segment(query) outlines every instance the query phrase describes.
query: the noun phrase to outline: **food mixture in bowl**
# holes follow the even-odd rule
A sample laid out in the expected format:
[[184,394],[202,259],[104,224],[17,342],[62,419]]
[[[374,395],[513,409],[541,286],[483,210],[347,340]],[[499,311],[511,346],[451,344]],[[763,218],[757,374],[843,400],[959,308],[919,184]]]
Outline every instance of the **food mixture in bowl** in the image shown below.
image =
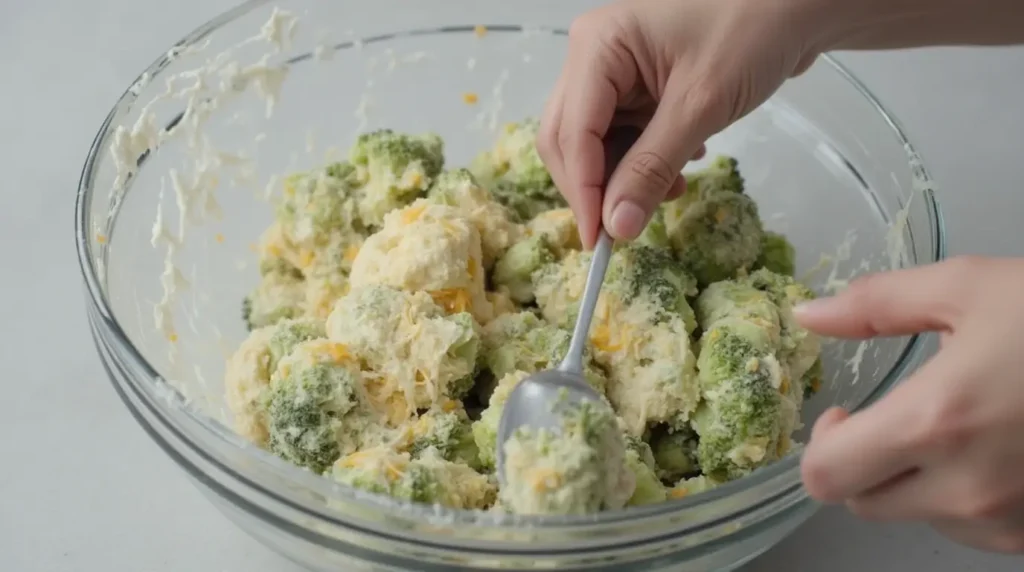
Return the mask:
[[616,245],[591,331],[586,376],[613,409],[582,407],[567,416],[560,432],[520,430],[505,446],[508,464],[503,487],[495,477],[496,431],[510,389],[529,374],[556,366],[567,349],[591,255],[581,249],[575,220],[533,147],[538,123],[530,118],[504,127],[493,146],[465,167],[448,166],[441,137],[382,129],[361,134],[345,159],[286,177],[275,200],[276,217],[257,246],[261,279],[244,301],[242,315],[251,333],[228,361],[225,380],[226,397],[237,433],[290,462],[344,484],[401,499],[458,509],[495,510],[518,514],[580,514],[676,499],[743,476],[791,452],[803,401],[818,389],[822,375],[820,339],[796,325],[790,309],[814,293],[794,278],[794,249],[784,236],[765,230],[756,202],[746,194],[738,160],[723,156],[688,177],[688,193],[664,205],[640,239]]

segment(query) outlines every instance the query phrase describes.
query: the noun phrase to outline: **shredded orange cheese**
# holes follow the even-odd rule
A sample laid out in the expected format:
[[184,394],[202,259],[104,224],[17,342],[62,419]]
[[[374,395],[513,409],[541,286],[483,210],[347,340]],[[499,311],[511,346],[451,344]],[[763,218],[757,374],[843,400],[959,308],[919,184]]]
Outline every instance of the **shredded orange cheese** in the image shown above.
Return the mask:
[[433,291],[428,292],[436,304],[442,307],[449,314],[469,311],[471,307],[471,298],[467,289],[457,288],[452,288]]
[[96,237],[97,242],[101,244],[105,244],[107,241],[107,237],[103,234],[97,234]]
[[688,496],[689,492],[685,489],[680,487],[670,489],[668,496],[673,499],[681,499]]
[[420,205],[407,208],[402,212],[401,219],[402,223],[408,225],[418,220],[426,209],[426,205]]
[[463,102],[469,105],[477,104],[478,100],[478,94],[471,92],[467,92],[462,94],[462,98]]

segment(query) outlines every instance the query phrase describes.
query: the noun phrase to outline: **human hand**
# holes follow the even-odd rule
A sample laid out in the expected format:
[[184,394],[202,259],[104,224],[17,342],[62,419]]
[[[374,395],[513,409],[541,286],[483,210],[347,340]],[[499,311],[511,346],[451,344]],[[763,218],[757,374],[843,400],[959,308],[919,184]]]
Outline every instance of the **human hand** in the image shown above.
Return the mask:
[[811,496],[825,502],[843,502],[856,514],[867,519],[926,521],[953,540],[982,549],[1024,553],[1024,340],[1020,331],[1024,320],[1024,259],[962,258],[918,268],[878,274],[856,281],[838,296],[813,302],[797,311],[800,323],[820,334],[848,338],[903,335],[927,331],[941,332],[941,348],[935,356],[875,404],[851,416],[836,407],[824,413],[816,423],[802,462],[803,481]]
[[[543,113],[537,144],[540,155],[575,213],[584,247],[593,247],[602,220],[613,238],[630,240],[642,231],[656,207],[667,198],[675,198],[686,189],[680,173],[686,162],[703,154],[703,142],[765,101],[786,79],[810,67],[818,53],[811,45],[810,11],[801,12],[808,0],[622,0],[585,14],[572,24],[569,34],[569,48],[563,71]],[[602,139],[612,124],[642,127],[645,131],[610,177],[606,191]]]

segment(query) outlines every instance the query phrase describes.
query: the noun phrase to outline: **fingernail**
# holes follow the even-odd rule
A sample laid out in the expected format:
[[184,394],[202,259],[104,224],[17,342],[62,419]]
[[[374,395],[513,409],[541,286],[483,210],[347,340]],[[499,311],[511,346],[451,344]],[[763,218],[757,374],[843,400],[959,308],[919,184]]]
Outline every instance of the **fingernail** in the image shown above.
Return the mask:
[[613,211],[611,219],[611,229],[613,233],[624,239],[632,239],[639,235],[643,228],[646,222],[646,215],[645,211],[632,201],[623,201],[618,204]]
[[793,314],[798,317],[810,316],[825,309],[831,304],[831,300],[828,298],[821,298],[799,303],[793,307]]

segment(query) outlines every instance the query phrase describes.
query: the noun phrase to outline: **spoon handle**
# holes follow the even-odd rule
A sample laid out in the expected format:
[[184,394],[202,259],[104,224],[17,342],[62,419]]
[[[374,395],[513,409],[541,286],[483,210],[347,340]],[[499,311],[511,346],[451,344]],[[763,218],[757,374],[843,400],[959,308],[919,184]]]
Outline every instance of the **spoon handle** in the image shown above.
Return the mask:
[[[595,308],[612,252],[613,241],[602,225],[592,257],[569,349],[558,369],[565,372],[583,373],[583,357]],[[639,137],[642,130],[636,127],[624,125],[610,128],[603,142],[605,151],[604,180],[606,185],[619,163]]]
[[560,370],[576,373],[583,373],[583,356],[593,316],[612,251],[613,240],[602,227],[592,257],[577,317],[568,352],[559,367]]

